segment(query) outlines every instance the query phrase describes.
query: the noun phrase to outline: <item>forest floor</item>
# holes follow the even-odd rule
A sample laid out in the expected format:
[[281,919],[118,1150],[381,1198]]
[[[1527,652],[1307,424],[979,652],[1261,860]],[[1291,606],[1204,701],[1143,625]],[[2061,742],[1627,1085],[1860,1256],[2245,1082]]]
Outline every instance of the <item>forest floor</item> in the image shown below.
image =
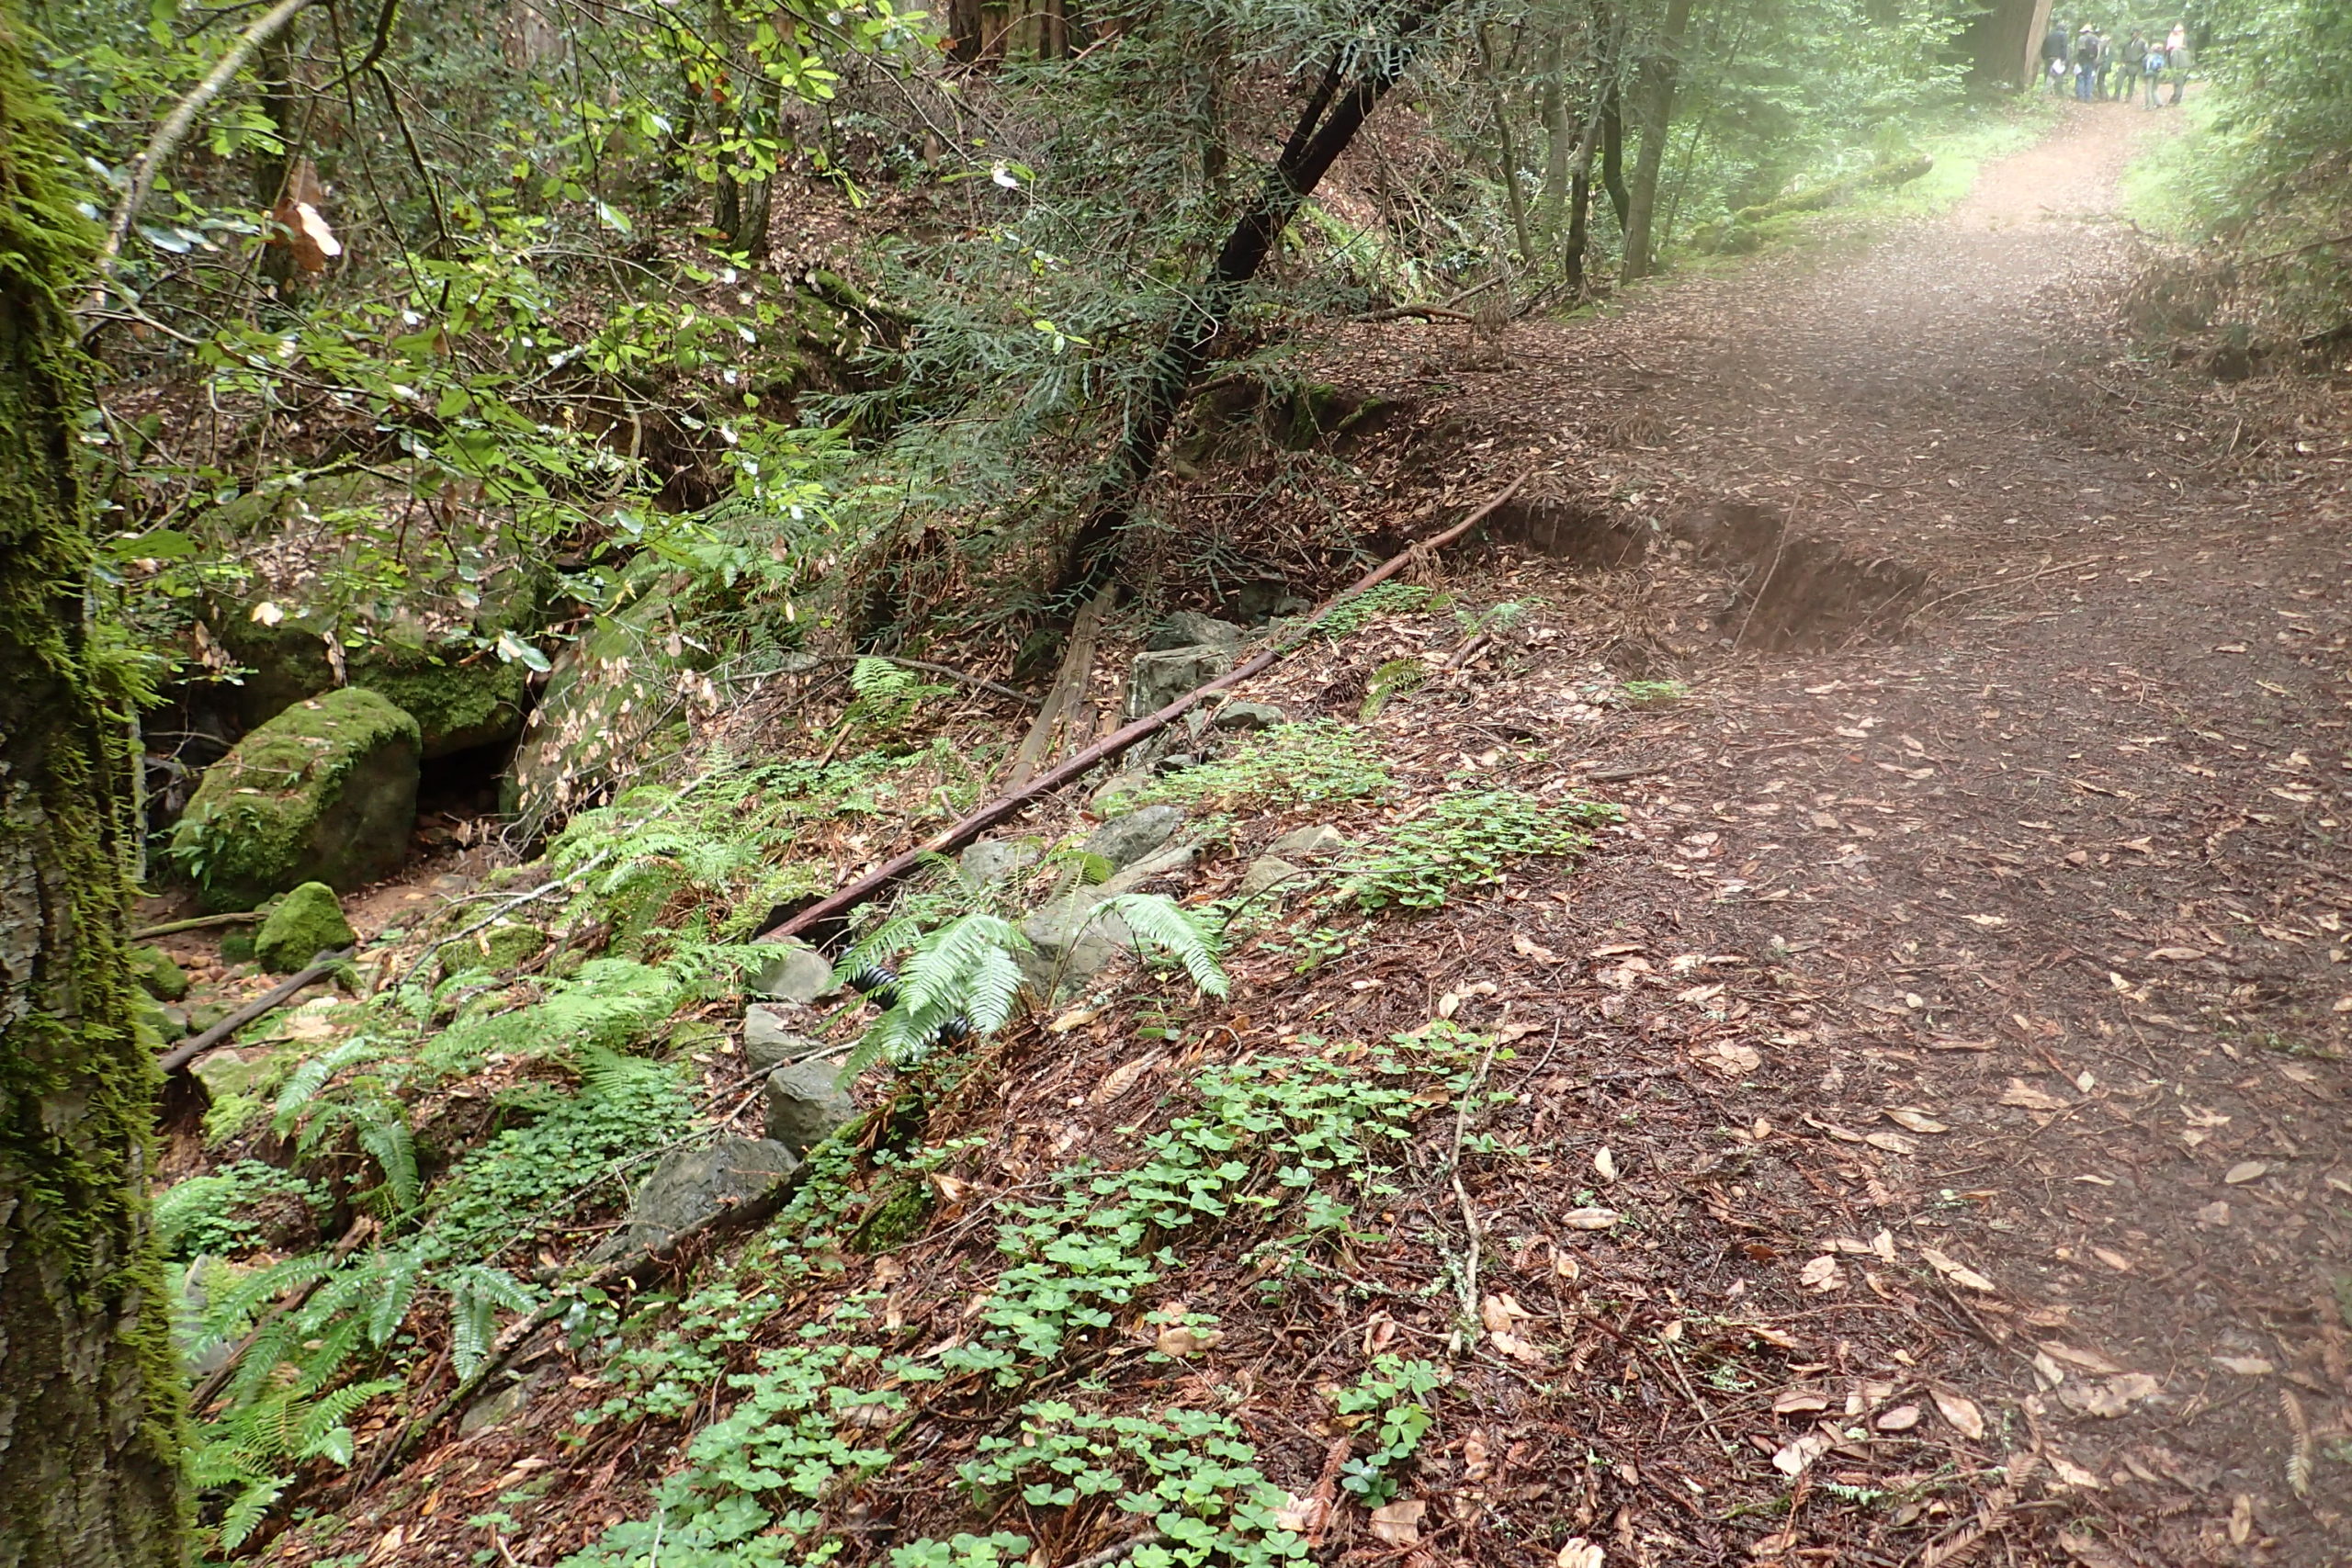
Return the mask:
[[[1944,217],[1649,287],[1590,320],[1524,324],[1467,352],[1452,326],[1364,327],[1332,346],[1335,376],[1432,417],[1427,477],[1472,500],[1529,466],[1539,481],[1502,530],[1519,544],[1447,571],[1456,599],[1534,606],[1501,630],[1408,613],[1300,651],[1243,693],[1301,716],[1358,716],[1377,671],[1416,653],[1440,672],[1363,723],[1405,799],[1261,814],[1164,885],[1196,901],[1231,894],[1252,853],[1306,821],[1368,834],[1464,789],[1588,790],[1625,808],[1584,859],[1526,862],[1493,895],[1337,934],[1304,922],[1233,951],[1234,995],[1182,1019],[1136,998],[1011,1030],[932,1116],[931,1140],[968,1135],[902,1245],[854,1246],[907,1191],[882,1182],[745,1320],[748,1345],[784,1346],[870,1316],[899,1348],[976,1343],[1010,1256],[992,1222],[1044,1212],[1089,1155],[1115,1169],[1198,1071],[1294,1056],[1360,1064],[1339,1041],[1420,1040],[1443,1018],[1487,1043],[1419,1089],[1390,1184],[1314,1265],[1275,1273],[1263,1225],[1170,1226],[1130,1312],[1024,1374],[1018,1393],[1128,1414],[1189,1407],[1231,1423],[1319,1562],[1546,1564],[2331,1563],[2352,1526],[2352,1158],[2346,1158],[2352,894],[2346,422],[2323,388],[2215,381],[2148,357],[2120,328],[2138,242],[2113,210],[2117,174],[2165,118],[2128,106],[2072,107],[2048,141],[1986,167],[1969,199]],[[573,1427],[611,1388],[550,1337],[525,1416],[432,1436],[408,1464],[273,1543],[273,1562],[549,1563],[649,1509],[648,1487],[691,1461],[675,1420]],[[1104,1502],[974,1504],[954,1477],[1017,1423],[1001,1390],[967,1376],[918,1386],[887,1467],[813,1501],[847,1562],[953,1529],[1020,1529],[1042,1568],[1116,1562],[1156,1538]],[[1338,1495],[1367,1428],[1325,1404],[1385,1353],[1443,1365],[1435,1427],[1377,1514]]]
[[[1728,995],[1770,964],[1808,1008],[1718,1111],[1804,1148],[1797,1213],[1733,1200],[1740,1221],[1785,1235],[1883,1237],[1878,1255],[1817,1268],[1825,1302],[1849,1292],[1856,1260],[1883,1313],[1874,1397],[1898,1404],[1943,1378],[2017,1412],[2040,1472],[2004,1495],[2100,1519],[2100,1536],[2045,1536],[2086,1562],[2119,1549],[2155,1562],[2338,1562],[2352,1516],[2346,1322],[2352,1316],[2345,1048],[2352,1018],[2348,613],[2352,576],[2343,413],[2149,361],[2123,332],[2136,239],[2115,211],[2117,175],[2164,119],[2131,106],[2069,107],[2062,129],[2032,150],[1991,164],[1959,209],[1896,234],[1653,288],[1589,323],[1518,329],[1446,409],[1449,420],[1543,463],[1567,433],[1603,431],[1611,481],[1742,581],[1728,604],[1668,571],[1620,592],[1697,687],[1672,733],[1629,731],[1598,763],[1656,761],[1663,772],[1611,789],[1648,848],[1581,873],[1568,912],[1614,914],[1609,953],[1733,954]],[[1845,1503],[1815,1490],[1779,1545],[1831,1559],[1854,1541]],[[1634,985],[1616,1022],[1654,1036],[1674,980],[1649,1014]],[[1577,947],[1557,916],[1520,927],[1540,945]],[[1534,526],[1578,550],[1568,514]],[[1788,1268],[1842,1248],[1798,1246]]]

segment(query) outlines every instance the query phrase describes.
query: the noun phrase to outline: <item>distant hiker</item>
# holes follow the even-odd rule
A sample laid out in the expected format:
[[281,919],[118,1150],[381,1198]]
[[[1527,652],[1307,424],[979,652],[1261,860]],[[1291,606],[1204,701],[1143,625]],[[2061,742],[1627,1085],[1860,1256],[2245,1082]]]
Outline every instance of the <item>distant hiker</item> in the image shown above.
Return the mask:
[[2149,51],[2149,42],[2143,29],[2134,28],[2123,48],[2115,68],[2114,96],[2118,102],[2128,101],[2132,96],[2143,61]]
[[2097,76],[2094,96],[2097,100],[2104,101],[2109,96],[2109,85],[2116,56],[2114,41],[2107,30],[2101,28],[2095,35],[2098,50],[2096,68]]
[[2151,44],[2142,62],[2142,73],[2146,88],[2144,107],[2151,109],[2158,107],[2158,86],[2168,63],[2166,54],[2162,49]]
[[2069,35],[2063,22],[2055,20],[2042,40],[2041,54],[2043,74],[2055,91],[2064,81],[2070,47]]
[[2187,48],[2188,43],[2185,21],[2176,23],[2168,34],[2165,46],[2167,55]]
[[2193,51],[2186,41],[2169,47],[2167,52],[2168,65],[2166,73],[2171,83],[2168,105],[2177,106],[2182,102],[2186,83],[2193,65]]
[[2100,50],[2098,38],[2089,25],[2085,23],[2075,37],[2073,47],[2073,60],[2075,73],[2075,96],[2077,101],[2087,102],[2092,101]]

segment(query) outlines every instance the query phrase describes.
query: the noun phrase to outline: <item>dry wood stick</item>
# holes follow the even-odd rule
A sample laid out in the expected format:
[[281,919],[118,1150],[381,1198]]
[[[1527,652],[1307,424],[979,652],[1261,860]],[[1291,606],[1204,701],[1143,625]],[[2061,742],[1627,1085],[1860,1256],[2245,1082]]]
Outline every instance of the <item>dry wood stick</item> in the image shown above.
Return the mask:
[[135,930],[130,933],[130,941],[142,941],[160,936],[193,931],[261,921],[265,918],[258,910],[209,915],[165,922]]
[[308,966],[199,1034],[168,1051],[160,1058],[159,1066],[167,1074],[184,1070],[198,1057],[228,1041],[240,1028],[269,1012],[303,989],[343,967],[351,959],[354,950],[348,947],[319,953]]
[[1116,597],[1116,588],[1104,588],[1082,607],[1073,626],[1061,664],[1044,704],[1018,750],[1005,786],[1010,790],[1021,787],[1051,753],[1061,729],[1091,683],[1096,645],[1102,622]]
[[[758,935],[795,936],[840,918],[933,856],[956,851],[1044,795],[1056,791],[1170,724],[1206,698],[1227,691],[1267,669],[1304,640],[1304,630],[1290,642],[1272,647],[1227,674],[1134,721],[1017,788],[983,806],[925,841]],[[1307,628],[1334,604],[1371,590],[1418,559],[1461,537],[1511,499],[1533,473],[1529,468],[1452,528],[1409,547],[1374,569],[1308,618]]]

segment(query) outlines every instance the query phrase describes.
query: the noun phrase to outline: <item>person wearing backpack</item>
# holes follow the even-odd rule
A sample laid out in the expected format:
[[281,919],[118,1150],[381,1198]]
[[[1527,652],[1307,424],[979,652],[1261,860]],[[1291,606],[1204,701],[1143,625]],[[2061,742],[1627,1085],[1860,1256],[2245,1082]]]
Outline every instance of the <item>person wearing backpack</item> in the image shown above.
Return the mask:
[[2146,90],[2144,107],[2149,109],[2157,108],[2159,84],[2168,65],[2167,56],[2162,47],[2151,42],[2142,62],[2142,73]]
[[2098,48],[2094,100],[2103,102],[2109,97],[2109,79],[2116,62],[2115,43],[2108,30],[2102,28],[2096,32],[2095,39]]
[[2167,73],[2171,85],[2168,105],[2177,107],[2182,102],[2186,83],[2193,67],[2193,51],[2185,40],[2169,48],[2167,53],[2168,64]]
[[2072,55],[2075,75],[2075,96],[2078,102],[2092,101],[2094,85],[2098,73],[2098,63],[2100,51],[2097,36],[2089,24],[2084,23],[2074,39]]
[[2128,101],[2132,96],[2138,75],[2149,48],[2149,42],[2143,31],[2134,28],[2115,63],[2113,97],[2119,102]]
[[2070,52],[2068,33],[2063,21],[2054,20],[2044,38],[2041,48],[2042,74],[2054,92],[2064,80],[2067,58]]

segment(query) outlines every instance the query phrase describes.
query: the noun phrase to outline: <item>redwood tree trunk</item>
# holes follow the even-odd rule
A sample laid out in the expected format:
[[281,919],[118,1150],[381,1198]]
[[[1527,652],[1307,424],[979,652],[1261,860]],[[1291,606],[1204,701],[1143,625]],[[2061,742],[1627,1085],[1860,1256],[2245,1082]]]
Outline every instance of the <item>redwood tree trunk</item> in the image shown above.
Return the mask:
[[1681,52],[1693,6],[1692,0],[1669,0],[1662,30],[1643,62],[1638,85],[1639,143],[1625,222],[1622,276],[1628,281],[1646,276],[1653,266],[1652,229],[1664,152],[1671,118]]
[[88,653],[81,585],[88,579],[90,537],[74,476],[71,419],[83,396],[63,294],[86,282],[96,246],[54,173],[62,164],[55,115],[27,73],[14,4],[0,0],[0,1568],[164,1568],[185,1562],[186,1534],[178,1460],[181,1393],[161,1269],[147,1221],[145,1192],[159,1075],[132,1027],[128,957],[129,758]]

